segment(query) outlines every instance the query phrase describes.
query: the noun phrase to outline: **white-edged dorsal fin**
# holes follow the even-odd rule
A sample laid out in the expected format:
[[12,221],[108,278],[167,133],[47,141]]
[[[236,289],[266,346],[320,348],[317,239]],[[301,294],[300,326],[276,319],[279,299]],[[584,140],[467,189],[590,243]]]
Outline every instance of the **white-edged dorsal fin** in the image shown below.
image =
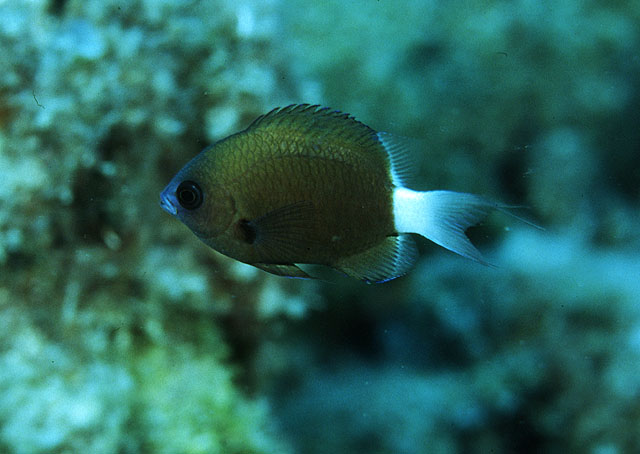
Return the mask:
[[387,153],[390,163],[393,186],[407,186],[415,175],[416,169],[415,162],[411,155],[411,150],[414,146],[414,139],[396,135],[385,132],[378,132],[377,135]]

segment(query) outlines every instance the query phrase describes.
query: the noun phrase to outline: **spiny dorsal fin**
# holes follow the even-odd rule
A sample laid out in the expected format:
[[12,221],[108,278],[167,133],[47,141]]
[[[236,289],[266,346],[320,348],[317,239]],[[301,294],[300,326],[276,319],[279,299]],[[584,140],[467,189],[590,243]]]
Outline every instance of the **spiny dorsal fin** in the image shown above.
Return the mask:
[[415,177],[417,167],[412,156],[411,150],[417,149],[419,143],[414,139],[385,132],[378,132],[377,135],[386,152],[390,162],[392,182],[396,186],[401,186],[406,187]]
[[286,129],[288,133],[297,133],[316,138],[330,135],[334,139],[343,139],[360,146],[368,146],[382,149],[382,145],[375,130],[357,120],[350,114],[317,105],[301,104],[294,104],[281,108],[276,108],[257,118],[245,131],[267,131],[282,128]]

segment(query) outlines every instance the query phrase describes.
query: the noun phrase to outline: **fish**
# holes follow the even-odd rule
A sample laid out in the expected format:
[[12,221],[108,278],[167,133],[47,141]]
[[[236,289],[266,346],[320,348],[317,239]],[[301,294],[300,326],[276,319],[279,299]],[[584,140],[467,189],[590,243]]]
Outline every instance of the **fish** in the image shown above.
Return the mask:
[[254,120],[248,127],[205,148],[178,172],[160,194],[160,206],[183,223],[204,243],[222,254],[275,275],[299,278],[313,278],[298,265],[324,265],[367,283],[385,282],[406,274],[417,260],[417,251],[413,236],[419,235],[457,254],[483,264],[488,264],[466,235],[465,231],[485,218],[492,210],[503,209],[500,205],[479,195],[445,190],[417,191],[406,186],[413,170],[407,141],[390,133],[376,131],[347,113],[317,105],[293,104],[276,108]]

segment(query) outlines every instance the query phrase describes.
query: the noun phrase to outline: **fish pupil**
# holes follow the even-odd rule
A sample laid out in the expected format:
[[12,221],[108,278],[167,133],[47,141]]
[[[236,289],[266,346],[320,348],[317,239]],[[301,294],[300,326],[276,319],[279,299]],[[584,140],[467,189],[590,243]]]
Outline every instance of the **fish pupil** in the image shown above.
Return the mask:
[[189,180],[181,182],[176,191],[177,198],[180,205],[186,209],[191,210],[198,208],[201,205],[203,197],[202,196],[202,192],[200,188],[195,182]]
[[237,227],[240,238],[244,241],[249,244],[254,244],[256,237],[256,230],[253,224],[249,220],[243,219],[238,222]]

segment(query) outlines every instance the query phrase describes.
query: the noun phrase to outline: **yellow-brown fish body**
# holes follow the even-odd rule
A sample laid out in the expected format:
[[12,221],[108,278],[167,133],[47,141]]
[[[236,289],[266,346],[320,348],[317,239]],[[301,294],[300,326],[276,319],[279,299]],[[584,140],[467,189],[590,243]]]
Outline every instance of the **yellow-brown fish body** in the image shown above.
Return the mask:
[[202,241],[223,254],[275,274],[296,277],[310,277],[295,264],[315,264],[326,265],[368,282],[386,281],[405,273],[415,260],[415,248],[408,232],[419,233],[456,252],[480,261],[481,257],[464,236],[464,229],[475,222],[495,205],[479,197],[446,191],[417,192],[402,187],[403,174],[407,171],[404,151],[390,135],[377,132],[345,113],[303,104],[274,110],[258,118],[245,130],[224,139],[200,153],[177,174],[161,194],[161,206],[187,225]]

